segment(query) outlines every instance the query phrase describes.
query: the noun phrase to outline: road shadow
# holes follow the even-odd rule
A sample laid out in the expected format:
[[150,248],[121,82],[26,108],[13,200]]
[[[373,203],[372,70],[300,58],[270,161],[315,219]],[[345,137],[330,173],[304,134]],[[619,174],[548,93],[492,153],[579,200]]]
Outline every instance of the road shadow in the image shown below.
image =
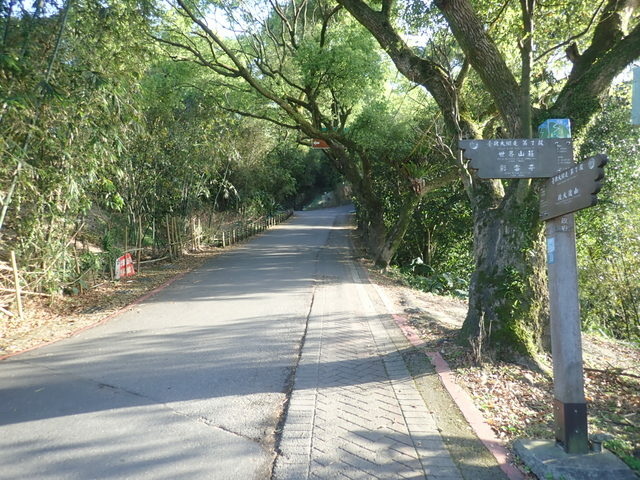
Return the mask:
[[[297,324],[302,331],[301,318],[267,319],[258,317],[244,319],[233,324],[186,329],[182,327],[151,333],[125,331],[89,339],[77,339],[70,348],[48,348],[46,355],[31,357],[24,356],[5,361],[0,370],[0,426],[60,416],[67,416],[114,408],[115,404],[102,398],[118,398],[127,406],[127,398],[136,405],[169,404],[191,401],[269,393],[283,393],[286,389],[286,381],[297,362],[297,350],[284,333]],[[333,373],[320,376],[316,389],[350,385],[364,386],[391,379],[402,379],[395,373],[389,376],[384,370],[384,356],[364,354],[354,359],[319,363],[320,371]],[[246,343],[256,344],[256,335],[262,335],[258,343],[263,346],[250,352],[238,352],[238,345]],[[421,371],[414,368],[413,375],[434,374],[430,364],[424,364]],[[334,373],[363,371],[355,381],[352,375],[339,376]],[[400,355],[413,355],[414,348],[406,348]]]

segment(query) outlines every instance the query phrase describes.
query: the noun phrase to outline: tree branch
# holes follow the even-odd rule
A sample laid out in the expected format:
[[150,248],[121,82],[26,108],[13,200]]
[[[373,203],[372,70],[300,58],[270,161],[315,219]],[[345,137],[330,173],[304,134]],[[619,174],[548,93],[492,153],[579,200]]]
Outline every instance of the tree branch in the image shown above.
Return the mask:
[[344,8],[339,4],[333,8],[325,17],[323,21],[321,29],[319,45],[320,49],[324,48],[325,43],[326,39],[326,33],[330,19],[342,8]]
[[[574,68],[553,106],[546,113],[546,118],[570,118],[574,121],[572,126],[577,132],[586,125],[593,114],[600,109],[601,98],[608,90],[614,78],[619,74],[632,62],[640,57],[640,24],[636,25],[634,29],[625,37],[617,40],[605,50],[599,45],[594,45],[606,31],[613,35],[617,28],[610,18],[605,18],[605,24],[597,26],[599,33],[595,34],[591,45],[574,65]],[[610,4],[616,1],[610,0]]]
[[546,50],[537,56],[535,59],[536,62],[544,57],[548,54],[558,49],[570,44],[574,41],[583,36],[587,34],[593,25],[603,5],[606,0],[602,0],[594,12],[586,28],[581,32],[572,36],[568,39]]
[[382,0],[381,14],[382,14],[385,19],[389,20],[392,9],[394,2],[394,0]]
[[512,0],[506,0],[501,7],[493,20],[489,22],[488,26],[487,31],[489,31],[494,27],[492,26],[496,25],[499,20],[511,1]]
[[569,78],[569,82],[575,81],[620,41],[625,36],[626,20],[626,10],[629,0],[607,0],[606,5],[602,11],[590,45],[583,53],[573,60],[574,65]]
[[154,40],[162,44],[169,45],[189,52],[197,59],[197,63],[210,69],[223,76],[230,77],[237,77],[240,75],[238,71],[217,62],[215,64],[205,59],[199,50],[189,45],[159,37],[152,35],[148,35]]
[[475,137],[475,130],[472,124],[459,116],[459,101],[454,83],[441,66],[431,60],[420,57],[409,47],[393,28],[386,17],[380,12],[373,11],[363,0],[338,0],[360,23],[372,33],[380,45],[388,54],[400,72],[408,79],[425,87],[433,97],[443,113],[445,121],[452,132],[458,132],[465,137]]
[[276,103],[290,118],[296,122],[305,133],[313,136],[316,132],[314,127],[285,100],[268,89],[257,79],[252,74],[228,45],[199,18],[193,14],[189,7],[185,4],[184,0],[176,0],[180,7],[196,25],[209,36],[216,45],[220,48],[233,64],[237,70],[239,76],[245,80],[254,90],[262,96]]
[[435,3],[444,16],[461,48],[482,80],[485,87],[491,95],[505,123],[514,135],[520,131],[520,103],[518,97],[512,94],[519,91],[518,83],[509,69],[501,53],[485,29],[469,0],[436,0]]
[[285,123],[267,116],[258,114],[223,106],[220,106],[221,109],[231,113],[234,113],[243,116],[261,120],[266,121],[281,127],[294,130],[300,130],[300,127],[297,125],[293,125]]
[[471,64],[469,61],[468,57],[465,56],[462,66],[455,80],[455,86],[457,90],[460,90],[463,86],[468,74],[470,70]]

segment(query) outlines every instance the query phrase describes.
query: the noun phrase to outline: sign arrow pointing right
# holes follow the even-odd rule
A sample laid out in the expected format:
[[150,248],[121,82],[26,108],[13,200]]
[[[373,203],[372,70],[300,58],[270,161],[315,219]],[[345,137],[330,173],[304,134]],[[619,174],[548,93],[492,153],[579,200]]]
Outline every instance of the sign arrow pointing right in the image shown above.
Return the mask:
[[608,161],[608,157],[603,154],[599,154],[582,162],[555,175],[546,181],[540,193],[540,220],[548,220],[595,205],[597,201],[596,194],[600,191],[604,174],[604,166]]

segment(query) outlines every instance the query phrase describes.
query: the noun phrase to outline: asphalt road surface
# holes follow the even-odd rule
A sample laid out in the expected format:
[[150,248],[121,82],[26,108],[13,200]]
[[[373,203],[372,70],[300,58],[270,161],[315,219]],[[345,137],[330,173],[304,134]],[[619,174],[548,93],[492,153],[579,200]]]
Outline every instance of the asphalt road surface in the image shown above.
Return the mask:
[[297,359],[311,300],[318,254],[326,241],[337,211],[333,210],[300,215],[294,221],[277,227],[234,250],[218,256],[136,308],[99,327],[62,342],[0,362],[0,479],[162,479],[205,478],[246,479],[267,477],[273,460],[273,434],[284,402],[287,383]]
[[482,453],[465,454],[454,462],[443,442],[431,405],[428,409],[403,361],[401,334],[377,313],[369,285],[352,262],[345,225],[349,207],[298,213],[294,218],[213,259],[139,305],[107,323],[66,340],[0,362],[0,479],[127,479],[300,480],[308,478],[421,478],[449,480],[502,477],[490,459],[479,463]]

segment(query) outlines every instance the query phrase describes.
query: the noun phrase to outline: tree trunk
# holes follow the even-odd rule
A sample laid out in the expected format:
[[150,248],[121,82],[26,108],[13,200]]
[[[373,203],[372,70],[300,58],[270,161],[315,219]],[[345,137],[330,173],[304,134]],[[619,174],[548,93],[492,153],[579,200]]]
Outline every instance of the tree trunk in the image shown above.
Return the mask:
[[484,345],[491,345],[490,355],[496,358],[512,359],[533,354],[548,346],[548,301],[546,281],[546,267],[542,224],[538,219],[538,210],[530,206],[536,204],[531,197],[524,202],[517,202],[514,194],[510,200],[495,208],[474,207],[474,252],[475,269],[470,283],[468,313],[459,335],[461,341],[470,343],[477,352],[482,350]]
[[[366,182],[362,179],[359,185],[354,185],[354,193],[358,203],[360,204],[359,212],[358,227],[360,229],[366,248],[377,264],[380,253],[384,247],[387,235],[384,219],[383,209],[381,203],[376,197],[368,186],[362,184]],[[384,267],[387,265],[379,265]]]
[[[463,162],[457,163],[474,212],[474,246],[475,268],[470,287],[469,311],[460,336],[479,347],[488,342],[499,355],[508,356],[516,352],[531,353],[547,345],[548,305],[542,225],[537,219],[538,201],[529,180],[505,182],[507,193],[500,182],[483,181],[469,175]],[[521,0],[524,25],[521,47],[522,73],[518,84],[501,51],[491,37],[484,21],[475,12],[471,0],[437,0],[433,3],[440,10],[466,57],[495,103],[505,129],[512,136],[531,137],[530,76],[532,63],[535,1]],[[591,43],[581,54],[573,43],[574,55],[568,58],[574,63],[569,79],[548,110],[537,112],[533,125],[548,118],[571,118],[573,134],[583,129],[600,106],[599,98],[605,93],[614,78],[635,59],[640,51],[640,25],[636,24],[630,32],[626,32],[633,2],[621,0],[607,0],[597,20]],[[406,78],[424,86],[438,103],[450,132],[459,138],[480,138],[476,128],[464,113],[464,97],[460,95],[460,75],[455,81],[432,59],[422,57],[409,47],[394,29],[389,7],[375,10],[364,0],[338,0],[356,19],[370,31]]]
[[401,207],[396,220],[391,228],[387,232],[383,243],[376,252],[375,261],[376,265],[385,268],[390,264],[397,250],[400,246],[411,221],[413,213],[419,202],[421,197],[417,195],[410,195],[403,203]]

